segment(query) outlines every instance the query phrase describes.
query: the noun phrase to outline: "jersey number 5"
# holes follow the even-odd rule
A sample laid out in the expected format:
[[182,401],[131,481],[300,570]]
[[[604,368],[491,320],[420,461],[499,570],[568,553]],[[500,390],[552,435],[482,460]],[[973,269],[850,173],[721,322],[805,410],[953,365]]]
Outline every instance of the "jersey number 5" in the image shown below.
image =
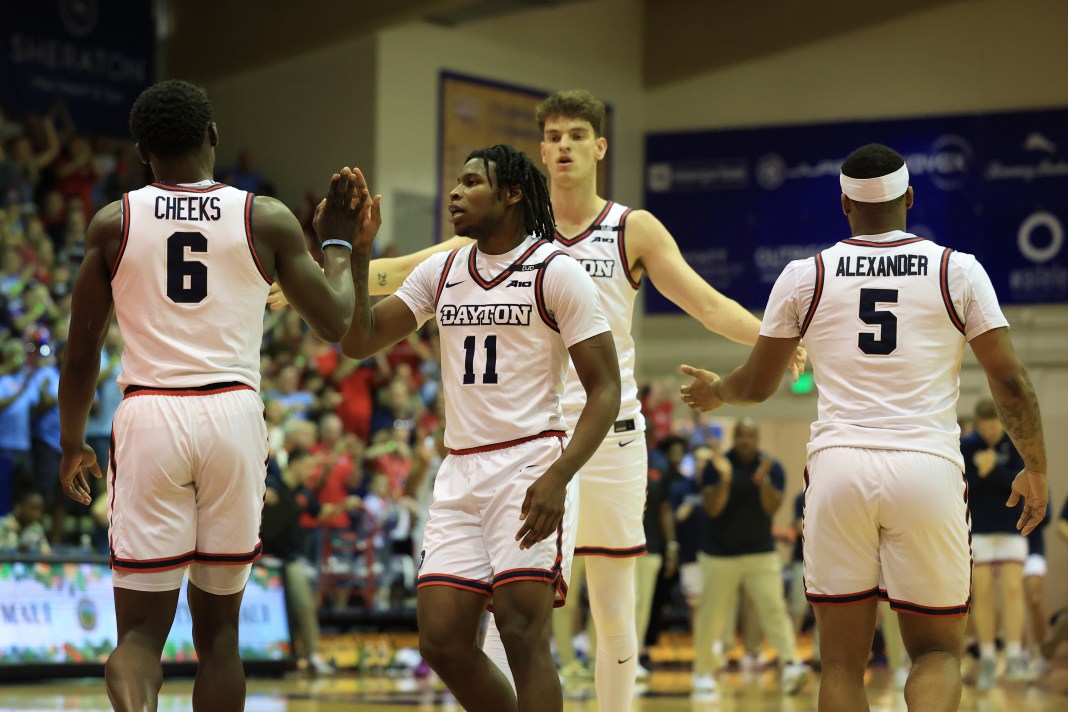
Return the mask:
[[[496,347],[497,339],[496,335],[487,335],[484,341],[484,345],[486,352],[486,367],[482,379],[482,384],[498,384],[498,375],[495,370],[496,364]],[[474,360],[476,344],[476,338],[473,334],[464,339],[465,361],[465,369],[463,377],[463,385],[469,385],[474,384],[476,379],[474,371]]]
[[176,303],[200,303],[207,295],[207,267],[203,262],[186,259],[186,249],[193,253],[207,253],[207,239],[203,234],[196,232],[175,232],[167,240],[167,279],[166,292],[169,299]]
[[859,317],[866,324],[881,326],[878,340],[873,333],[861,332],[858,336],[858,346],[865,354],[874,355],[888,355],[897,349],[897,316],[889,311],[876,309],[876,303],[896,304],[898,300],[898,289],[885,289],[863,288],[860,292]]

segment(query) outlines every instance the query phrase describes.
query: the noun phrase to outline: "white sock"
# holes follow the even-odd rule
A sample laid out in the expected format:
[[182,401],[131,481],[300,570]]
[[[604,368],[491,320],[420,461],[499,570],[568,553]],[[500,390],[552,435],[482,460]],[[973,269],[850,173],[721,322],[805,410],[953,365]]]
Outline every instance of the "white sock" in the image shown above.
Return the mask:
[[631,709],[634,693],[638,659],[638,647],[635,610],[636,600],[635,559],[587,556],[587,582],[591,611],[597,631],[595,685],[599,710],[622,711]]
[[1008,658],[1018,658],[1022,657],[1022,647],[1020,642],[1008,642],[1005,646],[1006,654]]
[[515,693],[516,688],[514,677],[510,669],[504,645],[492,614],[489,614],[486,634],[482,648],[484,653],[494,662],[504,675]]
[[985,643],[980,645],[980,660],[995,660],[997,656],[995,643]]

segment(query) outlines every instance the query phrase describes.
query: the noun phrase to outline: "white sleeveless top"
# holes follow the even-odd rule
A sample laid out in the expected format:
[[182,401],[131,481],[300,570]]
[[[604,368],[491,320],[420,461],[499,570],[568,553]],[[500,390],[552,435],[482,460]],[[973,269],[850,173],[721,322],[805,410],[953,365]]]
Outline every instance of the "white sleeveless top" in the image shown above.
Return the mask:
[[[634,306],[640,283],[630,275],[625,243],[625,222],[632,209],[609,200],[600,214],[585,231],[573,238],[567,238],[557,232],[555,239],[556,245],[581,264],[592,278],[614,338],[620,368],[621,384],[621,406],[617,420],[634,419],[638,429],[642,429],[643,423],[634,372],[635,362],[635,346],[631,331]],[[569,365],[568,377],[564,397],[564,414],[570,426],[574,427],[585,403],[585,393],[573,365]]]
[[436,316],[440,331],[442,380],[446,410],[445,445],[454,450],[485,447],[550,431],[566,429],[560,402],[569,360],[568,347],[609,330],[592,282],[580,265],[546,241],[528,237],[518,248],[503,255],[482,254],[474,243],[448,253],[434,254],[414,270],[395,294],[410,308],[419,325]]
[[802,336],[812,362],[818,393],[818,419],[812,424],[809,454],[823,448],[839,446],[918,451],[942,456],[963,468],[956,415],[961,362],[965,343],[990,329],[1007,326],[988,276],[975,258],[901,231],[843,240],[813,257],[789,263],[773,287],[760,332],[764,336],[783,338]]
[[125,341],[118,381],[120,387],[135,385],[168,388],[196,387],[225,382],[240,382],[258,390],[263,312],[272,279],[263,272],[255,252],[251,229],[253,194],[207,180],[196,184],[178,185],[153,184],[122,196],[122,244],[113,268],[111,284],[119,325]]

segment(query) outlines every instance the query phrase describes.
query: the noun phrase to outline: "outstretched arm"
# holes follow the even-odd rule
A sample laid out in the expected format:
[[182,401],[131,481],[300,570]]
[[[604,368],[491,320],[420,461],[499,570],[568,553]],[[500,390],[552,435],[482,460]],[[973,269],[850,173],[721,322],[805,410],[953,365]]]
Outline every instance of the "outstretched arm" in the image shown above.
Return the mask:
[[722,380],[716,373],[684,365],[680,368],[683,373],[693,377],[694,381],[680,389],[682,400],[693,409],[705,412],[713,410],[729,403],[735,405],[748,405],[765,401],[773,395],[780,383],[782,374],[793,357],[799,342],[799,338],[777,338],[760,336],[747,361]]
[[[253,232],[258,242],[262,241],[273,249],[273,270],[280,285],[285,289],[297,311],[319,337],[328,342],[337,343],[347,331],[352,318],[354,292],[350,271],[350,252],[345,246],[332,245],[324,248],[324,268],[322,272],[308,253],[302,229],[293,214],[281,203],[271,198],[256,197],[253,212]],[[322,220],[317,221],[316,231],[322,238],[354,241],[362,224],[371,208],[371,202],[361,171],[345,169],[332,176]]]
[[[368,287],[370,296],[382,296],[392,294],[397,290],[416,266],[434,253],[450,251],[468,244],[473,240],[463,237],[453,237],[448,240],[409,254],[390,258],[379,258],[370,260]],[[267,302],[270,309],[275,310],[285,308],[289,303],[280,285],[276,282],[271,287]]]
[[[686,262],[674,238],[663,224],[648,211],[634,211],[629,217],[625,234],[627,253],[637,267],[643,268],[652,283],[661,293],[708,329],[738,343],[749,345],[756,344],[760,329],[760,321],[736,301],[724,295],[709,284]],[[795,379],[804,370],[807,356],[803,347],[799,345],[789,365]]]

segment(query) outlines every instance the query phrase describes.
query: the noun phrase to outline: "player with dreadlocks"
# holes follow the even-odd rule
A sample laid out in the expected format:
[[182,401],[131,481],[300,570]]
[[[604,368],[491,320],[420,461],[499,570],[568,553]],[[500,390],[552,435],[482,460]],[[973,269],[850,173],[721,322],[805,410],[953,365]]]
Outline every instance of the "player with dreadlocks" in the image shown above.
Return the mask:
[[[371,307],[368,292],[371,235],[354,243],[352,270],[358,300],[351,327],[341,346],[347,356],[363,359],[401,340],[434,316],[440,325],[442,378],[446,411],[445,443],[450,452],[439,470],[422,551],[417,601],[421,653],[466,710],[494,712],[513,710],[562,710],[562,692],[550,653],[551,611],[566,595],[575,535],[576,492],[571,478],[595,451],[617,415],[620,401],[620,378],[614,343],[591,278],[582,266],[546,240],[555,230],[546,182],[527,156],[506,145],[471,152],[449,197],[448,210],[456,234],[475,239],[473,244],[431,256],[416,267],[397,292]],[[501,671],[476,645],[477,631],[489,602],[515,677],[515,693]],[[569,439],[560,404],[570,357],[586,391],[586,403]],[[375,222],[381,223],[377,196],[371,206]]]

